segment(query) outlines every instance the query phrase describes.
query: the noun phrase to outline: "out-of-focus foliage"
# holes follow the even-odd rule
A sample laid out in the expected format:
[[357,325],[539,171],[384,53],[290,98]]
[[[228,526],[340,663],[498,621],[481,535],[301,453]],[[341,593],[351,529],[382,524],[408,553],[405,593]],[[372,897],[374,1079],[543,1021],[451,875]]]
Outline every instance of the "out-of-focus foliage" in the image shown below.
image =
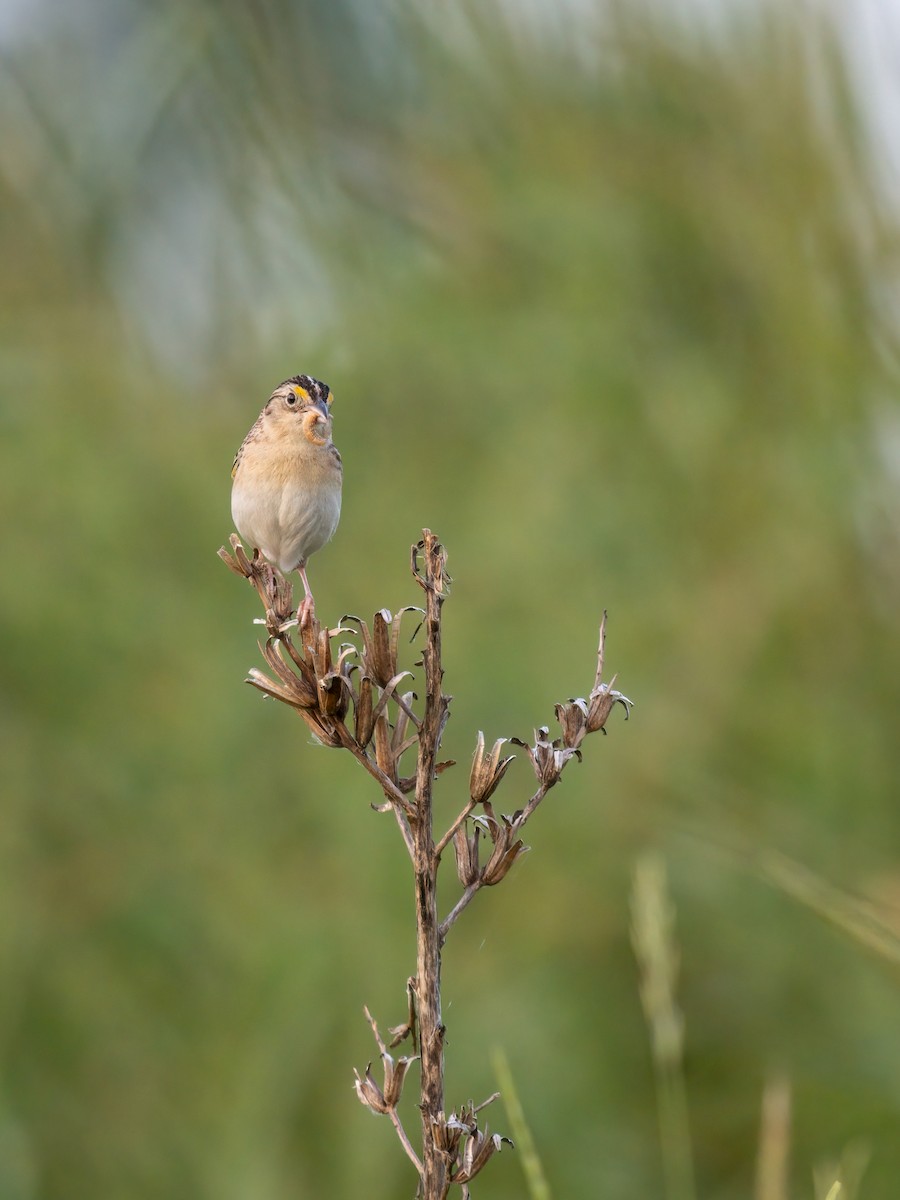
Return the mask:
[[[384,1026],[401,1020],[413,950],[407,865],[396,831],[354,762],[311,745],[300,723],[240,684],[256,657],[256,602],[214,557],[227,535],[230,456],[273,385],[300,369],[329,380],[346,471],[345,515],[336,540],[311,565],[321,613],[331,618],[415,601],[407,547],[428,524],[447,542],[457,586],[446,611],[446,659],[455,708],[445,748],[465,764],[478,731],[524,734],[590,685],[599,611],[610,609],[608,662],[637,706],[547,800],[531,829],[532,852],[499,889],[479,896],[448,941],[444,970],[450,1104],[492,1092],[491,1049],[503,1048],[554,1195],[644,1197],[662,1190],[652,1067],[628,937],[629,874],[648,843],[664,850],[678,913],[687,1087],[700,1197],[750,1195],[762,1084],[774,1069],[794,1081],[793,1196],[811,1196],[813,1169],[860,1141],[872,1151],[862,1195],[893,1200],[900,1171],[900,1011],[897,968],[783,880],[786,860],[876,904],[879,921],[899,926],[900,453],[892,289],[899,219],[873,192],[871,156],[838,38],[808,7],[737,5],[712,25],[634,4],[428,6],[325,0],[231,3],[85,0],[10,8],[1,31],[0,408],[3,508],[0,943],[0,1195],[16,1200],[408,1196],[411,1172],[388,1127],[362,1111],[349,1084],[372,1053],[363,1002]],[[521,1165],[513,1152],[489,1164],[478,1195],[521,1197]],[[515,763],[499,800],[509,812],[528,794],[527,767]],[[465,766],[442,778],[448,820],[463,800]]]

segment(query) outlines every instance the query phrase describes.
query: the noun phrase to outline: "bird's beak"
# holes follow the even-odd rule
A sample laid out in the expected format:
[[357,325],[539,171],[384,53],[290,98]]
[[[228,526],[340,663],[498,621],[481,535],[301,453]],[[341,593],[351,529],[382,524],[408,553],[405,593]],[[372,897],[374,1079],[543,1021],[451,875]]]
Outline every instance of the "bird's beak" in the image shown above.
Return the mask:
[[314,406],[321,415],[322,420],[327,421],[329,418],[329,407],[326,399],[318,399],[314,402]]

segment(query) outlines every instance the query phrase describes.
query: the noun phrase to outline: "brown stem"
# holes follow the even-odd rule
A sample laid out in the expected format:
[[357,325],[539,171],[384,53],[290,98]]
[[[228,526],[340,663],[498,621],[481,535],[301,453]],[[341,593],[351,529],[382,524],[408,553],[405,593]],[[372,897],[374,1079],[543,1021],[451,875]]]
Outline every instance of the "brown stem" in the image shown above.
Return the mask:
[[442,946],[449,930],[483,885],[482,879],[479,877],[465,889],[456,904],[440,926],[439,930],[440,942]]
[[542,784],[525,805],[520,814],[518,819],[520,828],[522,827],[548,793],[551,787],[555,785],[556,779],[552,783]]
[[[484,885],[483,879],[479,877],[468,885],[448,915],[440,925],[439,934],[442,947],[449,931],[460,915]],[[542,784],[531,797],[518,817],[518,824],[520,829],[547,794],[553,784]],[[439,843],[439,851],[443,848],[471,811],[473,804],[464,810],[453,824],[449,832]]]
[[466,806],[460,813],[446,832],[439,840],[436,847],[436,857],[439,859],[447,846],[452,840],[457,831],[471,814],[477,803],[477,801],[470,799]]
[[411,859],[415,862],[415,849],[408,817],[415,815],[409,803],[399,789],[363,751],[343,721],[337,721],[335,725],[342,744],[379,783],[391,805],[400,830]]
[[421,1178],[422,1174],[422,1165],[404,1129],[395,1108],[389,1111],[389,1116],[404,1150]]
[[[405,1131],[395,1108],[391,1108],[388,1113],[403,1148],[416,1170],[421,1180],[422,1172],[422,1164],[414,1150]],[[364,1011],[371,1028],[383,1060],[389,1057],[387,1048],[378,1030],[377,1024],[366,1005]]]
[[417,945],[416,994],[421,1058],[422,1200],[441,1200],[447,1193],[447,1164],[436,1143],[435,1133],[444,1111],[444,1068],[440,986],[441,944],[437,908],[436,878],[438,861],[433,840],[432,796],[437,756],[449,704],[442,691],[441,640],[441,607],[444,597],[444,552],[439,540],[427,529],[418,548],[425,564],[421,573],[414,558],[414,572],[426,595],[425,638],[423,657],[426,691],[417,763],[415,794],[417,814],[413,827]]

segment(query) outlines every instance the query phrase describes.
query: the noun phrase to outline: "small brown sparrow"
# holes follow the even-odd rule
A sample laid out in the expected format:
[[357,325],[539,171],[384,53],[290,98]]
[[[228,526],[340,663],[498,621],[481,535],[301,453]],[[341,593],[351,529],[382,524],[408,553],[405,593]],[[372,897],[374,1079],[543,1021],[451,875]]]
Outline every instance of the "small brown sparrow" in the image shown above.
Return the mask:
[[297,569],[306,593],[298,614],[301,627],[307,624],[315,606],[306,571],[307,559],[329,541],[337,527],[341,509],[342,459],[332,440],[331,392],[327,384],[302,373],[283,382],[275,390],[242,443],[233,463],[232,514],[237,531],[285,574]]

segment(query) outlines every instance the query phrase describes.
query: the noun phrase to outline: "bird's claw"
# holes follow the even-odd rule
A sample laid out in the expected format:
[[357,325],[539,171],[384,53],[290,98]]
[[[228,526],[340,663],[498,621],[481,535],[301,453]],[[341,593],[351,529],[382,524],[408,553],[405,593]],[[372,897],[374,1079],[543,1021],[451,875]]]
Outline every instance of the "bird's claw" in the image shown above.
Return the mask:
[[314,618],[315,612],[314,600],[312,595],[307,594],[301,604],[297,615],[297,619],[301,632],[306,630],[310,625]]

